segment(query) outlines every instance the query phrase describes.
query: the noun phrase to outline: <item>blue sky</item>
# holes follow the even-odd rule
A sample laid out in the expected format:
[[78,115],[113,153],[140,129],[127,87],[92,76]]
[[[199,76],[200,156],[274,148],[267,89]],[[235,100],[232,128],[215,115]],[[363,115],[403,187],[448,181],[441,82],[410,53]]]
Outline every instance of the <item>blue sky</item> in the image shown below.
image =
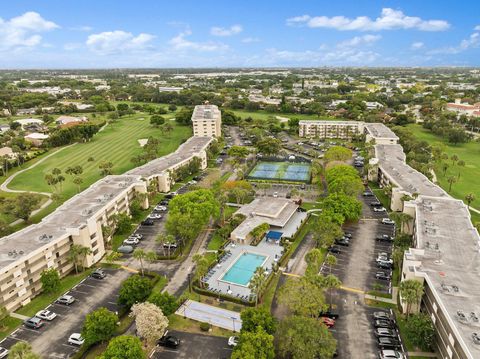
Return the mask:
[[0,68],[93,68],[116,67],[244,67],[305,66],[480,66],[480,2],[469,0],[368,1],[364,0],[320,1],[309,0],[243,1],[164,1],[60,0],[26,1],[3,1],[0,7]]

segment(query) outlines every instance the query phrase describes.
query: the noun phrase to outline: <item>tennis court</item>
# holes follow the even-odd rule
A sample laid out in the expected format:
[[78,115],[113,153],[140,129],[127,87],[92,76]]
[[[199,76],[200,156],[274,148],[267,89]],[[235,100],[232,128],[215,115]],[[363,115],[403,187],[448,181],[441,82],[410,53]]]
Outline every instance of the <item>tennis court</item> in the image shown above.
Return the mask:
[[310,180],[310,165],[305,163],[276,162],[259,162],[252,170],[248,176],[249,179],[261,179],[274,180],[297,181],[305,182]]

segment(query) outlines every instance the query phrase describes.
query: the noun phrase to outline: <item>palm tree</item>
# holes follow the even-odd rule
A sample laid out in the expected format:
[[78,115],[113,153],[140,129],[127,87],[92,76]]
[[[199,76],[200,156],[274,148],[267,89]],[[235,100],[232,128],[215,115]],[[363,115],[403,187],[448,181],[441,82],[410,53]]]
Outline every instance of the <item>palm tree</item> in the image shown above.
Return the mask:
[[263,267],[259,266],[260,267],[257,267],[250,281],[248,286],[249,288],[255,296],[255,306],[259,305],[258,304],[259,298],[260,297],[265,285],[267,278],[265,274],[265,269],[264,271]]
[[443,176],[447,175],[446,174],[446,170],[447,171],[449,167],[448,163],[443,163],[442,166]]
[[82,268],[86,256],[92,253],[91,249],[87,247],[81,245],[75,244],[73,244],[70,249],[68,255],[69,260],[74,264],[76,274],[78,274],[78,266],[79,260],[82,264]]
[[459,159],[459,157],[455,154],[451,156],[450,159],[452,161],[452,165],[455,166],[456,163]]
[[330,308],[332,307],[333,303],[332,304],[332,299],[333,289],[339,288],[341,286],[342,282],[335,275],[329,274],[323,278],[323,286],[328,290],[329,294],[329,304]]
[[465,197],[465,199],[467,203],[468,209],[470,209],[470,205],[475,199],[476,198],[474,193],[468,193]]
[[401,281],[399,290],[401,298],[401,301],[407,305],[406,309],[406,313],[407,319],[410,314],[411,309],[412,305],[417,305],[420,301],[423,294],[423,285],[420,281],[410,279],[410,280]]
[[395,222],[398,223],[399,232],[403,234],[403,229],[405,224],[407,227],[407,231],[409,232],[410,221],[414,218],[413,217],[406,213],[400,212],[395,212],[390,215]]
[[144,273],[144,268],[143,261],[147,258],[147,254],[146,253],[143,249],[139,248],[137,248],[133,253],[133,258],[139,261],[141,269],[141,274],[143,277]]
[[331,274],[332,268],[333,266],[337,264],[337,258],[334,256],[330,254],[328,254],[325,259],[325,263],[328,265],[329,269],[329,274]]
[[76,186],[77,184],[77,190],[79,194],[80,191],[80,187],[83,182],[83,179],[80,177],[75,177],[73,180],[73,182]]
[[92,254],[92,250],[89,247],[81,246],[79,253],[80,259],[82,266],[83,270],[85,267],[85,260],[88,255]]
[[449,188],[448,192],[450,192],[452,187],[453,183],[456,183],[457,181],[457,177],[453,176],[449,176],[447,179],[447,181],[449,184]]
[[193,261],[196,265],[194,279],[199,281],[200,287],[203,288],[204,284],[202,280],[201,279],[207,274],[209,267],[209,262],[206,257],[200,254],[197,254],[192,257]]
[[165,248],[164,244],[166,243],[166,235],[162,233],[161,233],[155,240],[158,245],[162,247],[164,257],[166,255],[165,252]]
[[[465,167],[465,161],[461,160],[460,159],[457,163],[458,166],[461,167]],[[457,179],[460,179],[461,171],[459,167],[459,171],[458,174]]]
[[146,261],[150,264],[154,263],[157,259],[157,254],[153,251],[148,251],[146,254]]

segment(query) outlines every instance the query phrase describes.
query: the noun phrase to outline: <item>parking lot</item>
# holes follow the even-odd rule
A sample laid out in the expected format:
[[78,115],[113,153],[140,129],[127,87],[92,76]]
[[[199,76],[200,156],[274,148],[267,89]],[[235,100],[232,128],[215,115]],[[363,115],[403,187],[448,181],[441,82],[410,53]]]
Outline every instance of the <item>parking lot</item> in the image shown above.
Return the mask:
[[72,354],[78,350],[78,347],[68,344],[68,339],[71,334],[77,332],[81,332],[86,314],[99,308],[104,307],[114,312],[118,310],[117,301],[119,288],[122,281],[126,279],[131,273],[121,270],[105,270],[107,277],[103,279],[96,279],[88,277],[66,293],[74,297],[77,300],[69,306],[53,303],[46,308],[58,315],[52,322],[46,322],[44,326],[37,330],[27,328],[22,326],[14,332],[1,343],[3,347],[9,348],[19,341],[25,341],[31,344],[35,352],[39,354],[44,358],[69,358]]
[[227,345],[228,338],[222,337],[208,336],[199,334],[171,331],[168,333],[180,339],[181,343],[179,347],[175,349],[172,348],[158,347],[152,357],[155,358],[169,359],[173,358],[196,359],[219,359],[228,358],[231,356],[232,348]]
[[[343,231],[351,233],[352,238],[348,246],[335,245],[341,252],[332,254],[337,258],[337,264],[331,268],[325,265],[322,268],[322,273],[326,274],[330,271],[338,277],[347,290],[336,292],[333,302],[337,305],[336,310],[340,315],[333,330],[334,336],[339,340],[338,351],[338,358],[376,358],[378,351],[372,325],[372,314],[376,309],[368,307],[364,304],[363,293],[374,289],[388,293],[392,290],[390,280],[376,280],[376,272],[385,271],[391,276],[391,270],[386,270],[377,267],[376,259],[379,253],[386,253],[390,257],[393,243],[385,241],[377,241],[375,237],[383,235],[394,236],[394,226],[381,223],[382,218],[387,218],[387,212],[376,212],[370,204],[377,199],[373,196],[359,196],[362,203],[362,217],[359,222],[345,225]],[[382,287],[374,285],[378,282]]]

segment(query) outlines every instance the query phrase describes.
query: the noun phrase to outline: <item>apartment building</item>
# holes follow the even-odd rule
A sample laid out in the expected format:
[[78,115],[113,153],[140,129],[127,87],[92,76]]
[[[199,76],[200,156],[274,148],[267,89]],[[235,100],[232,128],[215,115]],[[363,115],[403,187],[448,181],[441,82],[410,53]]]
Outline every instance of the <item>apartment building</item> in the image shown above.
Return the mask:
[[192,120],[193,130],[194,136],[205,137],[205,136],[212,137],[221,137],[221,113],[217,106],[206,103],[203,105],[199,105],[195,106],[192,116]]
[[399,140],[398,136],[388,127],[381,123],[365,123],[364,130],[366,137],[366,142],[372,142],[376,144],[397,144]]
[[325,139],[329,138],[342,139],[346,140],[352,138],[352,136],[364,133],[363,132],[363,122],[351,121],[337,121],[303,120],[299,122],[299,136],[309,138],[318,138]]
[[455,99],[455,103],[448,103],[445,108],[449,111],[455,112],[459,115],[463,115],[480,117],[480,103],[476,103],[473,105],[471,105],[467,103],[463,103],[462,104],[461,99]]

